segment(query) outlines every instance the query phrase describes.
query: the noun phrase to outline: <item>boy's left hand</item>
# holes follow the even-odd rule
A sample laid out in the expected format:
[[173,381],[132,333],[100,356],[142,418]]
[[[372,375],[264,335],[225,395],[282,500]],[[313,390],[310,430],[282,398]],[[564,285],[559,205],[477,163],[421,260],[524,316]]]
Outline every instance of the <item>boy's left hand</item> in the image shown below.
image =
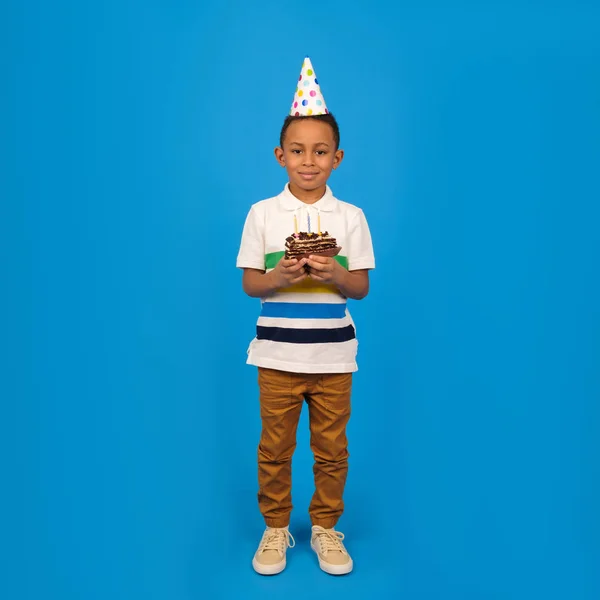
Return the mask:
[[309,277],[314,280],[326,283],[336,284],[340,281],[345,270],[334,258],[315,255],[310,255],[306,264],[310,266]]

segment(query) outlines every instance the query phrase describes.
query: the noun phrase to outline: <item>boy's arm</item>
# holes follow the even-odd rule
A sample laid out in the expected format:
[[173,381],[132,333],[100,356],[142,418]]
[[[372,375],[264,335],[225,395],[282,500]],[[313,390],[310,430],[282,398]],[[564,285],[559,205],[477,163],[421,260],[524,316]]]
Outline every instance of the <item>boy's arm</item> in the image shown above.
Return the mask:
[[242,287],[245,293],[252,297],[264,297],[274,291],[272,277],[265,274],[265,252],[264,229],[264,215],[260,214],[259,208],[255,204],[250,210],[245,221],[240,248],[236,263],[237,267],[243,269]]
[[267,296],[274,292],[276,288],[271,275],[272,271],[268,274],[261,270],[245,268],[243,271],[242,286],[245,293],[249,296],[258,298]]
[[369,273],[368,269],[352,271],[346,271],[343,267],[339,266],[343,271],[340,278],[341,280],[336,284],[341,293],[348,298],[359,300],[367,296],[369,289]]
[[303,259],[299,261],[295,259],[281,259],[274,269],[267,273],[263,270],[248,268],[244,268],[242,283],[244,292],[250,296],[259,298],[268,296],[277,290],[287,287],[300,282],[307,277],[304,266],[307,261]]
[[361,269],[352,271],[348,271],[335,260],[330,257],[325,257],[317,255],[312,255],[309,259],[307,263],[310,267],[310,277],[316,281],[335,285],[342,294],[348,298],[360,300],[368,294],[369,288],[369,273],[368,269]]

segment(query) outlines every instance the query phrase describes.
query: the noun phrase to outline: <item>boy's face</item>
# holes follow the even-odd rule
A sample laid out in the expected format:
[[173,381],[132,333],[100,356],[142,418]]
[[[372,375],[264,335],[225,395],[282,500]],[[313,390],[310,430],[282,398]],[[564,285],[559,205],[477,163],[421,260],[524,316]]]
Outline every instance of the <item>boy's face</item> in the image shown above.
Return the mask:
[[320,192],[324,193],[326,184],[333,169],[337,168],[343,158],[343,151],[335,148],[335,144],[332,127],[328,124],[314,119],[307,118],[297,120],[290,124],[286,132],[282,148],[275,148],[275,155],[280,165],[286,168],[290,183],[290,190],[301,200],[303,195],[312,192]]

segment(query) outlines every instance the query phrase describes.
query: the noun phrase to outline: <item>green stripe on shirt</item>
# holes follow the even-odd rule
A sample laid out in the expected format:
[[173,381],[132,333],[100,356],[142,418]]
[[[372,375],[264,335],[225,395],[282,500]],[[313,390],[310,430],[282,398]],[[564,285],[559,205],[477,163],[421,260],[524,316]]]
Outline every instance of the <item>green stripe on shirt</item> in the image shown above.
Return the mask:
[[[285,254],[284,250],[277,252],[273,252],[265,255],[265,269],[268,270],[273,269]],[[333,258],[345,269],[348,269],[348,261],[347,257],[338,255]]]

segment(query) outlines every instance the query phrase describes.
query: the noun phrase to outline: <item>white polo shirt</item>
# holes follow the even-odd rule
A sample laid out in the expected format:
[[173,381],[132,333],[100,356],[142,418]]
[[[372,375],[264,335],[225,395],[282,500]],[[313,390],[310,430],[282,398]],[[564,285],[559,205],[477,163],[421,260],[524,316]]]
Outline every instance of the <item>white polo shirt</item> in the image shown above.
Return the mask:
[[[346,304],[346,299],[335,286],[316,282],[309,277],[302,282],[279,291],[261,299],[261,311],[258,318],[256,336],[249,345],[247,364],[299,373],[343,373],[356,371],[357,340],[354,324]],[[280,195],[254,204],[249,211],[243,231],[236,267],[271,271],[285,254],[285,239],[295,232],[295,220],[299,231],[326,231],[337,240],[342,251],[334,258],[349,271],[376,268],[371,237],[366,218],[360,208],[336,199],[328,186],[324,196],[312,205],[304,203],[291,194],[288,184]]]

